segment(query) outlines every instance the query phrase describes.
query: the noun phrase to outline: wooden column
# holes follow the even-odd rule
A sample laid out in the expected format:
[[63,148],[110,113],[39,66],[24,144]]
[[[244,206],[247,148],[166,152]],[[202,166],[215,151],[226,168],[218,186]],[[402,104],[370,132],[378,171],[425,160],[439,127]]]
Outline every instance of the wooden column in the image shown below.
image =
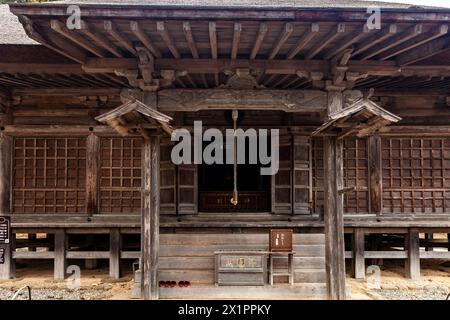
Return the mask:
[[159,297],[159,291],[157,275],[158,271],[159,245],[159,210],[160,206],[159,189],[160,182],[159,181],[159,137],[150,135],[149,139],[144,139],[143,150],[143,198],[142,221],[142,228],[141,232],[142,242],[141,254],[142,260],[142,286],[143,298],[147,300],[157,300]]
[[368,137],[369,166],[370,180],[370,212],[374,214],[381,215],[382,213],[382,167],[381,144],[381,137],[378,135]]
[[365,248],[365,236],[363,228],[355,228],[353,235],[353,268],[354,278],[361,280],[365,278],[365,260],[364,256]]
[[[324,218],[325,240],[326,275],[328,294],[328,299],[335,300],[343,300],[346,298],[345,291],[345,258],[344,237],[343,214],[343,198],[339,191],[343,189],[343,143],[335,137],[324,137]],[[328,115],[341,110],[343,102],[342,92],[336,91],[328,91]]]
[[404,248],[408,250],[408,256],[405,267],[406,271],[406,276],[415,281],[420,280],[420,257],[419,234],[419,230],[416,228],[411,228],[408,230],[408,234],[406,238],[406,248]]
[[87,138],[86,163],[86,208],[87,214],[91,215],[99,213],[99,198],[98,194],[99,186],[99,165],[100,145],[100,141],[99,137],[91,133]]
[[114,279],[119,279],[121,275],[120,272],[120,257],[121,243],[121,239],[120,230],[117,228],[110,230],[110,244],[109,273],[110,277]]
[[59,229],[55,231],[54,238],[55,249],[54,250],[55,257],[54,258],[54,280],[63,280],[65,279],[67,263],[66,257],[67,241],[65,231],[64,229]]
[[[11,177],[12,163],[13,139],[2,132],[0,132],[0,216],[11,216]],[[9,244],[0,244],[0,245],[5,251],[4,264],[0,264],[0,280],[2,280],[14,278],[15,274],[15,270],[14,261],[12,257],[12,253],[14,246],[14,235],[11,235],[11,240]]]

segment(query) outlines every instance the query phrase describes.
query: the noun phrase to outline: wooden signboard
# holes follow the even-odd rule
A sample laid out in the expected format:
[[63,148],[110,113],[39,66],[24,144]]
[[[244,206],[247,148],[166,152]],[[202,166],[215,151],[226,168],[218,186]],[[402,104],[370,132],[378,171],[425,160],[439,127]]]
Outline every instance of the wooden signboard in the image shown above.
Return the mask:
[[289,252],[293,251],[293,242],[292,240],[293,230],[289,229],[273,229],[271,230],[270,231],[270,245],[269,247],[271,252]]
[[216,285],[263,285],[266,283],[267,273],[267,262],[266,253],[263,251],[233,251],[221,251],[215,252],[216,258]]
[[0,248],[0,264],[4,264],[5,262],[5,248],[1,247]]
[[3,216],[1,217],[0,218],[0,244],[9,244],[10,242],[10,218],[8,217]]

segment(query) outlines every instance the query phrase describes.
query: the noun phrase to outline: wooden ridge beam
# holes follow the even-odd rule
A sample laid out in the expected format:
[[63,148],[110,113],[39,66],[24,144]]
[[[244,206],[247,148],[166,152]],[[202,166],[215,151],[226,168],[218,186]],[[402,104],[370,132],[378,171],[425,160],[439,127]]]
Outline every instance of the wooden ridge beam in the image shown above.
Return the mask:
[[441,37],[448,33],[448,26],[447,24],[439,26],[438,30],[433,30],[419,36],[418,39],[412,39],[408,41],[398,48],[393,48],[389,50],[379,57],[380,60],[386,60],[396,56],[400,54],[415,48],[423,45],[431,41]]
[[323,41],[321,41],[306,54],[305,59],[308,60],[312,59],[317,55],[328,45],[342,34],[345,32],[345,24],[343,23],[339,23],[336,28],[330,31],[323,39]]
[[236,59],[237,57],[239,46],[241,36],[242,28],[242,24],[240,23],[234,23],[234,28],[232,46],[231,55],[231,59]]
[[378,46],[372,49],[361,55],[360,54],[360,59],[364,61],[377,56],[386,51],[405,42],[418,36],[422,34],[423,28],[423,24],[419,24],[414,26],[392,38],[386,43],[382,43]]
[[131,30],[134,34],[142,43],[155,57],[159,58],[161,57],[161,53],[156,47],[153,43],[153,42],[150,38],[142,29],[137,21],[131,21],[130,24],[130,28]]
[[104,27],[105,31],[115,39],[120,45],[131,53],[136,57],[137,53],[134,47],[131,42],[130,42],[121,35],[114,25],[112,21],[108,20],[107,20],[105,21],[104,22]]
[[274,59],[283,45],[288,39],[294,30],[293,24],[291,23],[286,23],[280,35],[279,36],[277,41],[273,47],[268,57],[269,61],[270,60]]
[[194,59],[198,59],[199,57],[199,55],[192,32],[190,22],[185,21],[184,23],[183,21],[183,32],[185,36],[186,40],[186,41],[191,52],[191,54]]
[[156,24],[156,28],[158,33],[161,37],[164,42],[169,49],[172,54],[176,59],[180,59],[182,57],[181,56],[174,42],[167,29],[164,21],[157,21]]
[[311,26],[311,30],[306,32],[300,39],[295,46],[291,49],[287,55],[287,59],[293,59],[296,55],[300,53],[302,49],[304,49],[318,34],[320,29],[320,25],[317,23],[312,23]]
[[84,38],[78,34],[73,30],[69,30],[59,21],[54,18],[51,22],[51,29],[67,39],[71,41],[75,44],[99,57],[104,57],[108,54],[103,50],[90,43]]
[[256,39],[251,52],[250,57],[251,60],[255,59],[267,34],[268,30],[268,27],[266,23],[260,23],[259,28]]
[[123,56],[123,55],[117,47],[110,43],[110,41],[100,34],[91,28],[85,21],[81,21],[81,32],[91,39],[96,43],[108,51],[112,53],[115,57],[120,58],[124,57]]

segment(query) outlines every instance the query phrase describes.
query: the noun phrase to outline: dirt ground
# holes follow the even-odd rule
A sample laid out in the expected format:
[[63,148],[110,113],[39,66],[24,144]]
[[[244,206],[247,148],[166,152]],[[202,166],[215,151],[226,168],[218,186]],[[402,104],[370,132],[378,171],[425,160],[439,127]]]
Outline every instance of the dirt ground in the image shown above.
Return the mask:
[[[97,300],[101,299],[116,300],[132,299],[131,290],[133,286],[132,271],[127,269],[126,276],[118,280],[111,280],[108,276],[108,269],[104,266],[94,270],[82,269],[80,288],[74,290],[68,288],[68,281],[57,282],[53,280],[52,268],[51,264],[34,262],[32,267],[25,267],[19,265],[16,272],[17,278],[13,280],[0,282],[0,300],[10,300],[16,291],[23,286],[30,286],[33,300],[47,299],[58,300],[66,299],[73,300]],[[352,299],[363,300],[445,300],[450,292],[450,261],[428,260],[422,262],[421,280],[414,282],[404,277],[404,268],[402,262],[398,261],[389,262],[385,261],[381,266],[380,289],[371,289],[367,287],[373,282],[367,281],[358,281],[349,277],[346,284],[351,285]],[[27,299],[28,296],[25,289],[16,299]]]

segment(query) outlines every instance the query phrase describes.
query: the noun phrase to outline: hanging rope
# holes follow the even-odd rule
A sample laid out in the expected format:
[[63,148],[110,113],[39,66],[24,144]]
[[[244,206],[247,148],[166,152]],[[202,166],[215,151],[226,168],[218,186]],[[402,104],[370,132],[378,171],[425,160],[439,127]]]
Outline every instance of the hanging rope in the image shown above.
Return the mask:
[[233,156],[234,160],[233,162],[234,184],[233,195],[230,201],[235,207],[238,203],[238,199],[237,182],[237,136],[236,132],[237,128],[238,112],[237,110],[233,110],[232,112],[233,126],[234,130],[233,143]]

